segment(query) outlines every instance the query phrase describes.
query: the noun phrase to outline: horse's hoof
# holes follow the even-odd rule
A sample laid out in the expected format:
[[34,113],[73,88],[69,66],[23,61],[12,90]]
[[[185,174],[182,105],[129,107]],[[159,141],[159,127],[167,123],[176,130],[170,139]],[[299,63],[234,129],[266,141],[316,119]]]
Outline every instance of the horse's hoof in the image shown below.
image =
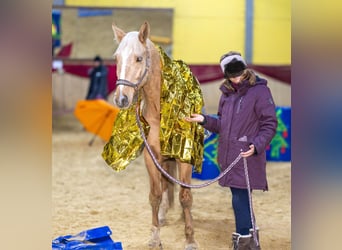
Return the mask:
[[198,250],[199,249],[196,243],[193,243],[186,245],[184,250]]
[[166,222],[166,220],[164,219],[159,219],[158,224],[159,222],[159,226],[164,226]]
[[161,242],[159,244],[155,242],[149,242],[149,244],[148,244],[150,249],[153,250],[162,250],[163,248]]
[[151,229],[151,237],[148,243],[149,248],[156,249],[161,249],[161,244],[160,235],[159,237],[160,232],[159,228],[155,226],[152,226]]

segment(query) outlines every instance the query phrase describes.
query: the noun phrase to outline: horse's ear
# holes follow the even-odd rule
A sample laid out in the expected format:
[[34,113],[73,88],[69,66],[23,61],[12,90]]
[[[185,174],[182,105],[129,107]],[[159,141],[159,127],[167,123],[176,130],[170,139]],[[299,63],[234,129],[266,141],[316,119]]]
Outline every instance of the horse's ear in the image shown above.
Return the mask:
[[149,37],[150,31],[150,26],[148,22],[146,20],[142,25],[139,31],[139,39],[141,43],[145,43],[148,37]]
[[112,29],[114,33],[114,38],[117,43],[120,43],[122,39],[126,34],[124,31],[119,28],[113,23],[112,24]]

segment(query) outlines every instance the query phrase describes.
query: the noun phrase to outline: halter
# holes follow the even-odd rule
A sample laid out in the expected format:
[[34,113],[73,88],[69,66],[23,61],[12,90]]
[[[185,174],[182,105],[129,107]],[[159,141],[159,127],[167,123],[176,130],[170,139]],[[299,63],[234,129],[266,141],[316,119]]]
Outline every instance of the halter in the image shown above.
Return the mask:
[[139,79],[137,83],[134,83],[129,81],[125,79],[119,79],[116,81],[116,85],[124,85],[130,87],[131,87],[136,91],[138,90],[140,85],[147,74],[148,71],[150,66],[150,55],[147,45],[146,47],[146,53],[147,55],[146,60],[146,64],[144,72],[140,79]]

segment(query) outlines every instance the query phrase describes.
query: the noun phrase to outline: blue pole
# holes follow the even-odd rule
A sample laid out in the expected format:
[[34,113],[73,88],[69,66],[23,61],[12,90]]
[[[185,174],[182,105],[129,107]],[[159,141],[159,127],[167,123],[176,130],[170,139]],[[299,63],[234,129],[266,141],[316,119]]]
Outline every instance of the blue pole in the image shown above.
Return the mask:
[[247,63],[252,63],[253,55],[253,31],[254,11],[254,0],[246,0],[245,19],[245,53],[244,57],[245,57]]

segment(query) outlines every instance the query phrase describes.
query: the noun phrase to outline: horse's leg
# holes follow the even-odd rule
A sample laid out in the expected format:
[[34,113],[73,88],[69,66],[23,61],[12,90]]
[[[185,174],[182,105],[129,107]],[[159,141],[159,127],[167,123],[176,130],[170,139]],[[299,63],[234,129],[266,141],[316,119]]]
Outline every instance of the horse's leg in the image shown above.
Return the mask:
[[[171,205],[173,205],[174,197],[173,193],[174,191],[174,184],[168,180],[165,176],[162,176],[162,198],[161,203],[159,207],[158,220],[159,218],[159,225],[162,226],[165,224],[166,218],[166,214]],[[175,175],[171,173],[176,169],[176,161],[173,159],[164,159],[163,162],[162,166],[167,172],[173,176]]]
[[[144,152],[144,158],[145,162],[149,175],[150,187],[149,200],[152,210],[152,229],[151,227],[152,234],[151,238],[149,242],[149,248],[157,248],[161,247],[160,232],[158,217],[159,206],[161,201],[162,196],[161,181],[161,174],[154,164],[149,154],[145,147]],[[156,157],[160,156],[155,152],[160,152],[157,150],[153,150],[153,146],[151,146],[152,150]]]
[[[173,181],[169,180],[168,179],[167,185],[168,183],[168,193],[169,207],[171,207],[171,209],[174,205],[174,194],[176,187],[175,183]],[[173,160],[171,165],[169,165],[168,173],[172,176],[172,177],[177,178],[177,164],[175,160]]]
[[[179,194],[179,197],[180,203],[183,209],[183,212],[185,224],[185,238],[186,236],[185,249],[188,250],[193,250],[197,249],[197,243],[195,242],[194,235],[194,231],[192,221],[191,209],[192,205],[193,198],[192,195],[191,190],[192,189],[181,186]],[[189,184],[191,183],[192,171],[192,165],[190,164],[178,162],[179,177],[180,181]]]

